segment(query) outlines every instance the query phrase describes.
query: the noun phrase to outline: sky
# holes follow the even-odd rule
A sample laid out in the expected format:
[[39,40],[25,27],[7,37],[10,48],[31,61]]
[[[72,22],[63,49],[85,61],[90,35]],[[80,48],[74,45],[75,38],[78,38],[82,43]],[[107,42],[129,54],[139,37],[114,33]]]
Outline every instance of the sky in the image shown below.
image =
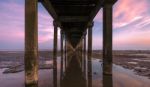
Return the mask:
[[[118,0],[118,1],[113,7],[113,49],[116,50],[149,50],[150,48],[150,0]],[[25,8],[24,3],[25,0],[0,0],[0,50],[19,50],[24,49],[24,21],[24,6]],[[39,49],[52,49],[53,47],[53,19],[48,13],[43,6],[39,3],[38,6],[38,37]],[[93,49],[102,49],[102,42],[103,36],[102,38],[103,24],[102,15],[103,9],[101,9],[98,13],[94,19],[93,36]],[[58,44],[60,40],[60,35],[58,31]]]

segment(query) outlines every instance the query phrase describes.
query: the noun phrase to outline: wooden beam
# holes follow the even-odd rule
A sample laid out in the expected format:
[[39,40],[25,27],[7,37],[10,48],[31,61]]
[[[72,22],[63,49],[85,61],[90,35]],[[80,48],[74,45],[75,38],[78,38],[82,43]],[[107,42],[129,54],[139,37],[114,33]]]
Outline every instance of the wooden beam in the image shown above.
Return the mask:
[[88,24],[90,24],[93,20],[94,18],[101,8],[103,6],[106,4],[111,4],[112,5],[116,3],[118,1],[116,0],[98,0],[96,6],[91,13],[89,17],[89,21]]
[[88,16],[60,16],[59,19],[59,21],[64,22],[87,22],[88,20]]
[[98,0],[96,6],[93,10],[89,16],[89,23],[90,25],[91,21],[92,23],[94,18],[101,8],[104,2],[104,0]]
[[104,3],[105,4],[111,4],[111,5],[115,4],[118,0],[105,0]]
[[24,54],[25,58],[24,60],[25,60],[24,64],[25,62],[25,86],[28,87],[34,87],[32,86],[36,87],[38,84],[38,26],[37,17],[38,19],[37,14],[37,4],[38,6],[37,2],[38,4],[37,0],[25,0],[25,56]]
[[71,28],[65,31],[70,33],[74,32],[77,33],[81,33],[82,31],[80,29],[76,28]]
[[57,23],[58,26],[61,27],[61,24],[58,19],[58,15],[57,14],[50,1],[51,0],[42,0],[40,1],[45,8],[48,12],[53,18]]
[[58,0],[60,1],[56,0],[53,0],[50,2],[55,3],[56,7],[57,6],[61,5],[66,6],[70,5],[68,6],[72,5],[71,6],[77,5],[84,6],[93,6],[94,5],[96,0],[87,0],[89,1],[85,0]]
[[42,4],[53,18],[56,20],[58,19],[58,17],[50,1],[51,0],[42,0],[41,2]]

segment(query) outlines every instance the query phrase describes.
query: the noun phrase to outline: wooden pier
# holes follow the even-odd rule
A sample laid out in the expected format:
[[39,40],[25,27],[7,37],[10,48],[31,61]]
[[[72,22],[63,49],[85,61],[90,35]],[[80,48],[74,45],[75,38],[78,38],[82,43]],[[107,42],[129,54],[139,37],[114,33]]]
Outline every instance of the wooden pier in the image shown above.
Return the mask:
[[[81,78],[80,79],[78,78],[79,82],[81,80],[80,86],[79,84],[78,87],[92,87],[92,66],[91,62],[92,52],[92,33],[94,22],[93,20],[96,15],[101,8],[103,8],[103,87],[113,87],[112,80],[112,35],[113,31],[112,22],[113,6],[116,2],[118,0],[25,0],[25,83],[26,87],[38,87],[38,23],[38,19],[37,15],[38,11],[37,6],[38,6],[38,2],[42,4],[54,20],[53,24],[54,28],[54,32],[53,53],[53,75],[54,87],[58,87],[57,82],[57,49],[58,42],[57,44],[58,34],[57,36],[58,26],[61,30],[61,38],[60,42],[61,46],[61,70],[60,74],[61,78],[60,77],[61,85],[63,87],[67,87],[66,81],[70,82],[71,83],[70,81],[75,81],[76,79],[76,74],[80,74]],[[74,76],[69,74],[69,72],[72,73],[74,72]],[[86,38],[86,35],[88,35],[88,38]],[[88,40],[88,43],[86,43],[86,40]],[[85,48],[87,44],[88,48]],[[74,53],[78,54],[79,57]],[[105,78],[105,77],[110,77],[106,79]],[[72,86],[67,86],[70,87],[74,87]],[[109,84],[107,83],[109,80]],[[65,66],[65,68],[62,67]],[[75,70],[76,68],[77,72]],[[86,58],[87,55],[87,60]]]

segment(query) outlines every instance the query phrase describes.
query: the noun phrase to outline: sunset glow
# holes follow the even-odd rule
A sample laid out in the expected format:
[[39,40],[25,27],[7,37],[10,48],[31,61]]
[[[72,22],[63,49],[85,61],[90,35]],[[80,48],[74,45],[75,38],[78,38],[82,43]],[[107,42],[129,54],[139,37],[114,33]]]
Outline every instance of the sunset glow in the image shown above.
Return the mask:
[[[149,10],[150,4],[150,0],[118,0],[118,1],[115,5],[113,11],[114,11],[113,18],[113,33],[113,41],[114,49],[122,49],[120,50],[129,49],[142,49],[146,50],[150,49],[150,8]],[[0,38],[0,50],[7,49],[23,49],[24,47],[24,0],[1,0],[0,3],[0,33],[1,31]],[[39,41],[39,45],[40,49],[48,49],[46,48],[52,49],[53,39],[53,20],[51,17],[41,4],[39,4],[38,9],[38,15]],[[97,47],[102,48],[102,9],[101,9],[95,18],[94,21],[95,22],[93,30],[94,31],[93,36],[93,49],[97,49]]]

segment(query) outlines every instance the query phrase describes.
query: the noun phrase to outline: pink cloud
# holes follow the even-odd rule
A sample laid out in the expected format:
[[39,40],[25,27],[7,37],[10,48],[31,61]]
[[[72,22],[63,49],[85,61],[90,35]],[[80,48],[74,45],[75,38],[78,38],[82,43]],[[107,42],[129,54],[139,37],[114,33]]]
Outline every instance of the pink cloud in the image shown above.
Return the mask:
[[[39,30],[39,34],[38,39],[39,43],[44,43],[52,39],[53,39],[53,28],[51,27],[52,28],[48,27],[50,28],[41,29]],[[43,33],[45,34],[40,34]]]
[[[113,22],[114,28],[118,28],[126,26],[132,23],[137,21],[138,20],[145,18],[145,16],[149,16],[149,10],[150,2],[147,1],[149,0],[118,0],[113,7]],[[101,22],[103,21],[102,16],[102,8],[97,15],[94,20],[97,21]]]
[[100,10],[94,19],[94,21],[97,21],[102,22],[103,20],[103,14],[102,16],[103,9],[100,9]]
[[5,42],[9,41],[10,43],[13,42],[18,42],[22,41],[20,42],[24,41],[24,32],[20,31],[16,31],[15,29],[15,31],[11,30],[8,31],[0,30],[1,34],[0,35],[1,39],[0,37],[0,41],[5,41],[3,42],[7,41]]
[[[54,30],[52,26],[49,27],[44,29],[39,30],[39,38],[38,36],[39,40],[38,38],[39,43],[45,43],[51,40],[53,40],[54,35],[53,37],[54,34]],[[60,29],[58,27],[58,34],[57,32],[58,35],[57,37],[59,41],[60,37]],[[43,34],[40,33],[45,33]]]
[[135,32],[134,30],[132,31],[133,30],[124,32],[114,35],[113,41],[115,41],[113,43],[115,48],[119,47],[122,48],[120,47],[125,47],[129,49],[129,48],[133,49],[131,48],[137,47],[138,50],[138,48],[149,49],[150,48],[149,43],[150,45],[150,39],[146,37],[150,37],[150,31],[143,31],[139,30]]
[[147,25],[150,25],[150,16],[146,16],[148,17],[144,17],[142,20],[142,22],[141,20],[138,24],[134,25],[138,28],[142,28]]
[[115,28],[120,27],[126,26],[127,25],[138,20],[139,19],[143,18],[145,15],[145,13],[148,13],[149,7],[148,9],[149,2],[148,4],[148,0],[118,0],[118,1],[115,6],[114,11],[114,26]]
[[[6,16],[4,15],[8,16],[9,15],[10,17],[14,16],[12,17],[19,17],[16,15],[24,15],[24,4],[19,4],[15,2],[8,2],[10,3],[4,2],[6,3],[2,3],[0,4],[2,9],[1,10],[1,14],[0,15]],[[10,14],[8,14],[9,12]],[[6,13],[7,13],[7,14],[6,15]]]

